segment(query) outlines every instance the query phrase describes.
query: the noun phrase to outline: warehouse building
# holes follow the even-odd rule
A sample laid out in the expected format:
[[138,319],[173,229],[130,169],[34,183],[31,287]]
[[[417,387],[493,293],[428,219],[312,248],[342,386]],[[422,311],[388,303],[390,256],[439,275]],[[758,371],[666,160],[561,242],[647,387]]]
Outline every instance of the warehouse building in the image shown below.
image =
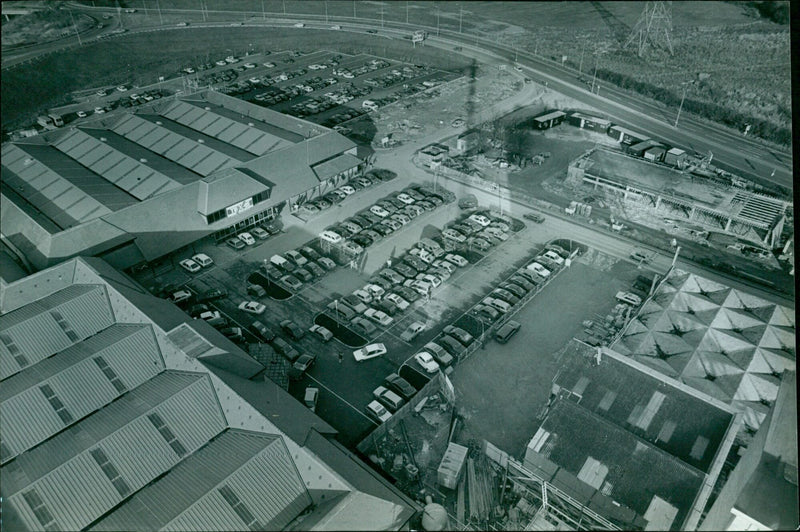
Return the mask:
[[24,141],[5,144],[2,149],[2,179],[0,186],[3,236],[35,271],[77,255],[100,256],[116,267],[123,269],[159,258],[203,238],[222,239],[298,209],[303,202],[331,190],[363,170],[364,163],[356,155],[356,145],[335,131],[209,90],[177,100],[158,101],[135,112],[109,117],[78,127],[56,131]]
[[734,409],[607,348],[594,348],[573,340],[565,353],[564,365],[554,379],[551,396],[541,422],[525,452],[524,465],[533,477],[541,479],[556,490],[566,493],[575,501],[623,529],[670,530],[694,530],[741,423]]
[[0,404],[3,414],[2,473],[3,525],[10,530],[246,530],[342,530],[355,529],[390,530],[405,527],[418,507],[330,439],[336,431],[276,385],[258,377],[264,368],[202,320],[193,320],[172,304],[149,295],[139,285],[98,258],[75,258],[4,286],[0,290]]

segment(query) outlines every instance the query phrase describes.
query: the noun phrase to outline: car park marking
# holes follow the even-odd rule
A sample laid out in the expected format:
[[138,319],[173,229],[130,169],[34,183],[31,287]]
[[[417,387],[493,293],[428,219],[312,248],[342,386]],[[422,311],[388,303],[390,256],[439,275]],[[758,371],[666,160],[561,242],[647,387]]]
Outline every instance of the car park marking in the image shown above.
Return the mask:
[[325,389],[340,400],[351,408],[363,417],[367,419],[376,426],[380,424],[377,423],[359,409],[352,404],[323,383],[310,375],[311,374],[306,373],[306,376],[312,381]]

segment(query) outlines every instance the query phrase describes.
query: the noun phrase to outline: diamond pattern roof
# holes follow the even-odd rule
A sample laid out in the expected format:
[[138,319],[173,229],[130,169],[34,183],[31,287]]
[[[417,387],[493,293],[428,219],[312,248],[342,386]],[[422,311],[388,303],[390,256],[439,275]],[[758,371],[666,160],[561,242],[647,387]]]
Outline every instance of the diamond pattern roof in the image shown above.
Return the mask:
[[639,313],[628,325],[615,346],[622,352],[666,374],[677,378],[730,404],[737,404],[746,409],[745,420],[753,428],[757,428],[767,411],[762,406],[773,401],[777,395],[780,374],[787,369],[794,370],[796,366],[794,315],[792,310],[711,280],[677,270],[659,288],[654,297],[643,305]]

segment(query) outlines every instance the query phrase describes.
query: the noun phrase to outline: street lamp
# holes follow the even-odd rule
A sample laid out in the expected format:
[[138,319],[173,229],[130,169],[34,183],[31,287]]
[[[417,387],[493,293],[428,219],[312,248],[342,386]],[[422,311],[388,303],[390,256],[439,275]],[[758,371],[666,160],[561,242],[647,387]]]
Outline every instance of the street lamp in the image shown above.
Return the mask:
[[683,85],[683,91],[679,109],[677,113],[675,122],[674,127],[677,128],[686,93],[690,85],[694,85],[694,81],[687,81],[689,82],[684,82],[680,85]]

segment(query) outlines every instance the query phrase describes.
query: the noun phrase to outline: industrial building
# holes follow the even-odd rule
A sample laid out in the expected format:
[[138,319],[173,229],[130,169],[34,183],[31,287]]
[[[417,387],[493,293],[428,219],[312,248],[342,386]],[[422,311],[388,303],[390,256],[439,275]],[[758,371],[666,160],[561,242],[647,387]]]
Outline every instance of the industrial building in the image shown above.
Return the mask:
[[743,414],[744,422],[754,431],[760,426],[777,397],[782,374],[796,369],[796,353],[795,318],[793,310],[691,273],[674,270],[657,288],[626,327],[613,349],[661,373],[676,379],[733,407]]
[[546,484],[548,490],[564,493],[591,512],[624,529],[692,530],[696,525],[740,425],[740,419],[731,407],[607,348],[594,348],[573,340],[564,355],[564,365],[554,379],[551,396],[541,422],[526,450],[524,465],[530,476]]
[[566,119],[566,115],[564,112],[556,110],[537,116],[532,119],[532,124],[535,129],[540,130],[548,129],[556,126],[562,123]]
[[622,201],[626,208],[643,210],[649,217],[657,219],[665,218],[690,222],[718,233],[723,233],[771,246],[779,241],[788,211],[792,209],[792,203],[780,199],[689,175],[689,170],[681,171],[615,151],[600,148],[590,150],[573,161],[568,167],[567,180],[577,184],[582,183],[605,190],[607,194]]
[[606,119],[577,112],[573,112],[568,115],[567,120],[569,124],[579,128],[606,133],[611,125],[610,121]]
[[335,188],[363,169],[364,163],[356,155],[356,144],[332,130],[209,90],[183,98],[157,101],[134,111],[2,146],[2,180],[0,187],[2,233],[5,240],[32,270],[42,269],[76,255],[100,256],[119,269],[149,262],[206,237],[220,241],[233,234],[298,209],[303,202]]
[[284,530],[298,528],[313,530],[386,530],[404,528],[418,507],[330,438],[336,431],[274,383],[259,377],[264,368],[205,322],[191,319],[174,305],[148,294],[139,284],[95,257],[73,259],[0,287],[0,405],[3,415],[1,489],[4,528],[11,530],[212,530]]
[[698,530],[797,530],[800,521],[797,504],[798,498],[797,400],[796,373],[787,371],[784,377],[776,400],[767,417],[733,471],[729,476],[708,514]]

